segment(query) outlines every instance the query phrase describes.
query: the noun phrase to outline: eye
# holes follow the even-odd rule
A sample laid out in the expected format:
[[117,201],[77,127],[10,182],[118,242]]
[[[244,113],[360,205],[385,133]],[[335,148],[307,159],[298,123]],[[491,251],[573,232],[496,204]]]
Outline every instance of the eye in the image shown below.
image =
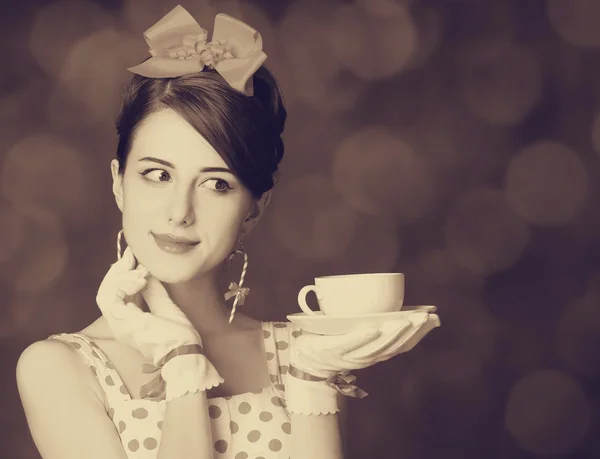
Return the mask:
[[146,179],[153,182],[168,182],[171,178],[170,174],[166,170],[155,168],[147,169],[140,174]]
[[202,187],[209,183],[211,185],[206,185],[212,190],[221,193],[226,193],[232,189],[228,182],[223,179],[217,178],[213,178],[207,180],[202,183]]

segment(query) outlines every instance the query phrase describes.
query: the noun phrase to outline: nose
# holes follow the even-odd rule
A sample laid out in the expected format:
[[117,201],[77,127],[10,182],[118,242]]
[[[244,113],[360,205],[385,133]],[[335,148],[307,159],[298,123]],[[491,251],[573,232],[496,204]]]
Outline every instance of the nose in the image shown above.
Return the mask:
[[193,198],[193,194],[190,189],[182,188],[174,189],[169,203],[168,212],[169,222],[172,227],[188,226],[194,223],[195,219]]

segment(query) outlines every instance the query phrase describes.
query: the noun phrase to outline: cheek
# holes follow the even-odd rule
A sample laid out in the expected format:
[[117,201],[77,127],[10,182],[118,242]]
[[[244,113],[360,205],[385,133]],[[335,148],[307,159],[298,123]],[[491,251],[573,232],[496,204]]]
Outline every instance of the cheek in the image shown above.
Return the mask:
[[137,226],[148,225],[148,219],[152,217],[156,218],[159,216],[157,211],[160,206],[160,201],[140,187],[135,185],[124,188],[123,201],[123,217],[124,223],[133,226]]
[[245,218],[245,214],[240,203],[234,201],[230,202],[217,201],[206,205],[203,209],[197,211],[196,217],[198,227],[205,240],[210,241],[212,246],[223,245],[228,249],[235,245],[243,219]]
[[149,195],[147,188],[142,186],[135,177],[127,177],[126,175],[123,186],[123,196],[122,225],[127,242],[135,253],[139,253],[143,252],[143,247],[142,242],[147,238],[149,231],[155,227],[155,222],[160,214],[157,209],[158,203],[154,196]]

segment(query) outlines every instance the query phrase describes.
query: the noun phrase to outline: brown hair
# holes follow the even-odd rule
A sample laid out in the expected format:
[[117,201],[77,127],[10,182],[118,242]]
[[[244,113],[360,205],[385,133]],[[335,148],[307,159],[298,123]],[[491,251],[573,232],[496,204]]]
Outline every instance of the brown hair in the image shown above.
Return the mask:
[[209,142],[256,200],[275,185],[277,168],[284,154],[284,145],[281,137],[287,114],[280,89],[273,75],[263,65],[253,76],[254,96],[247,96],[235,90],[214,70],[206,69],[201,72],[173,78],[145,78],[134,73],[125,91],[120,112],[116,124],[118,136],[117,158],[119,162],[119,172],[123,173],[136,129],[147,116],[162,109],[171,109],[184,119]]

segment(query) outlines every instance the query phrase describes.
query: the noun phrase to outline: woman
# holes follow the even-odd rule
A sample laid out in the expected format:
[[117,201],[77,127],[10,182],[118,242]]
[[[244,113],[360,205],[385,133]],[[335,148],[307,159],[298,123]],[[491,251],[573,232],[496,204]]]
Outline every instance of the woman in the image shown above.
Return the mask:
[[[144,34],[154,56],[135,68],[117,123],[119,139],[116,159],[112,161],[113,191],[121,215],[127,247],[121,257],[121,232],[117,243],[119,260],[110,267],[98,291],[97,302],[103,316],[79,332],[58,334],[28,346],[16,366],[19,390],[33,437],[43,459],[208,458],[249,458],[338,459],[343,457],[339,422],[342,394],[361,397],[365,394],[353,385],[347,371],[366,367],[408,350],[439,323],[433,314],[415,312],[415,320],[391,323],[377,329],[361,330],[335,337],[304,334],[289,323],[260,322],[235,311],[249,292],[242,284],[248,263],[241,242],[260,219],[268,205],[275,174],[283,153],[282,133],[286,115],[277,83],[265,68],[260,35],[242,22],[221,14],[216,17],[213,42],[207,43],[206,35],[184,9],[179,6]],[[242,276],[223,296],[226,263],[237,253],[245,258]],[[360,352],[368,343],[370,352]],[[230,310],[227,299],[235,301]]]

